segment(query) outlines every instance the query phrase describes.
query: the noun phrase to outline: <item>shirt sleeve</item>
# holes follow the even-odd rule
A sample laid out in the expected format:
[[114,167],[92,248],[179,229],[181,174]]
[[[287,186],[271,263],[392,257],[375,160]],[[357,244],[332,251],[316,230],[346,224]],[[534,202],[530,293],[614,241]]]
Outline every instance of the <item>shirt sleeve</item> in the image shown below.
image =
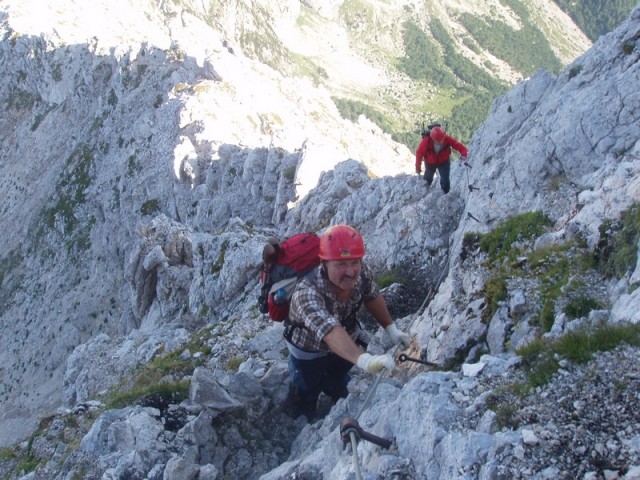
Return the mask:
[[340,325],[339,320],[332,316],[326,307],[325,300],[322,294],[315,288],[305,285],[300,285],[294,293],[295,301],[292,298],[292,305],[295,304],[296,312],[296,317],[302,321],[307,331],[311,333],[315,336],[317,341],[321,341],[334,327]]
[[465,156],[466,157],[468,153],[468,151],[465,145],[459,142],[453,138],[449,137],[450,141],[449,143],[451,147],[455,150],[460,153],[461,156]]

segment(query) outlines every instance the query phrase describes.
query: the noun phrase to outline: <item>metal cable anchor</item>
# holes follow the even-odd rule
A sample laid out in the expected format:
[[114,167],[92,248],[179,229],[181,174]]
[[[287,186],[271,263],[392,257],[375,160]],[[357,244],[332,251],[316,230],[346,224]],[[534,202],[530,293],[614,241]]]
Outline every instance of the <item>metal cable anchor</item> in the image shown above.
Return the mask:
[[399,362],[403,363],[404,362],[409,361],[422,364],[433,367],[440,367],[437,364],[420,359],[410,357],[405,354],[400,354],[398,358]]
[[350,417],[343,419],[340,425],[340,434],[345,446],[351,439],[351,433],[355,434],[355,437],[362,440],[368,441],[386,449],[390,448],[393,442],[389,440],[379,437],[363,430],[356,419]]

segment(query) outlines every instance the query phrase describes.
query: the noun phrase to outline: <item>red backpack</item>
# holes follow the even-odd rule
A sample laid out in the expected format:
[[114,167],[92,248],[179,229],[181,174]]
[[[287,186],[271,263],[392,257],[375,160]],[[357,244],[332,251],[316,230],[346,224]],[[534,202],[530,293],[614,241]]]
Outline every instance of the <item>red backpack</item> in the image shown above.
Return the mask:
[[261,313],[268,313],[272,321],[283,322],[288,316],[290,299],[296,284],[299,279],[309,273],[320,263],[319,254],[320,237],[312,233],[301,233],[292,236],[281,242],[273,245],[275,252],[269,262],[264,262],[261,269],[261,290],[258,299],[258,306]]

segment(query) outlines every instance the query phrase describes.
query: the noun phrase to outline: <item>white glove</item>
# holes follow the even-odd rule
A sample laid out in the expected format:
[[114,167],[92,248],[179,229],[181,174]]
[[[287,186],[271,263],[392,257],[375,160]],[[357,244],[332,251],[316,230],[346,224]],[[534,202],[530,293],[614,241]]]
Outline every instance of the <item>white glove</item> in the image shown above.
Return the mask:
[[390,354],[378,355],[372,355],[368,353],[363,353],[358,357],[357,366],[369,373],[376,374],[381,372],[386,369],[389,373],[395,370],[395,363],[393,358]]
[[391,324],[385,328],[386,333],[388,334],[391,340],[394,345],[400,345],[404,349],[408,348],[410,344],[410,336],[397,328],[395,324]]

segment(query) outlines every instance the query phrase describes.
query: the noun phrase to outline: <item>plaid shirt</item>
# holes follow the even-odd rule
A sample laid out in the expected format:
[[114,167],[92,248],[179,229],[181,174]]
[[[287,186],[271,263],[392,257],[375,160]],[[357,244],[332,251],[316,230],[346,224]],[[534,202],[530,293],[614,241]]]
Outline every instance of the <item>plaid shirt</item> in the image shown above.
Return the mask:
[[302,279],[297,285],[291,298],[289,316],[289,330],[291,335],[288,339],[294,346],[307,352],[326,352],[330,351],[323,339],[335,326],[342,326],[355,341],[359,332],[355,316],[358,307],[362,304],[361,300],[370,301],[376,298],[379,293],[379,289],[373,280],[373,275],[370,269],[363,262],[361,273],[356,286],[352,291],[348,300],[344,303],[331,291],[329,279],[320,265],[312,274]]

